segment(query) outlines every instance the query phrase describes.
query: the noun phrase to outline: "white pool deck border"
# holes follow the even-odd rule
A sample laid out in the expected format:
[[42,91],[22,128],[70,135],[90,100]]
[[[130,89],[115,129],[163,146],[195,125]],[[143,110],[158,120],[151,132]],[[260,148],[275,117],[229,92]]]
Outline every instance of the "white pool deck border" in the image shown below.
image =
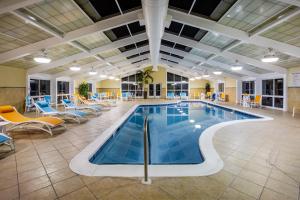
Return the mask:
[[93,176],[129,177],[144,177],[144,165],[138,165],[124,164],[104,165],[94,164],[88,161],[98,150],[115,132],[131,114],[135,111],[138,106],[145,105],[156,105],[173,104],[181,102],[199,102],[206,103],[248,114],[261,117],[257,119],[249,119],[228,121],[216,124],[204,130],[199,138],[199,145],[202,155],[204,158],[204,162],[199,164],[163,165],[149,165],[149,177],[171,177],[194,176],[201,176],[210,175],[218,172],[223,168],[224,164],[214,147],[213,142],[213,136],[221,128],[234,124],[249,122],[253,122],[273,120],[273,118],[245,111],[227,106],[216,104],[209,101],[197,100],[189,100],[185,101],[181,101],[164,103],[143,103],[135,105],[109,128],[104,131],[104,132],[72,159],[69,165],[72,171],[80,175]]

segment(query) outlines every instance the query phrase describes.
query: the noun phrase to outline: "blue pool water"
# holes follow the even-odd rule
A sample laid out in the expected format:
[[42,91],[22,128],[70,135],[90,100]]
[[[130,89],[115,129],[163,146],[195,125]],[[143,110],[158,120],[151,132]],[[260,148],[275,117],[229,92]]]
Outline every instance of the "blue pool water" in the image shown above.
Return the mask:
[[199,148],[199,138],[204,130],[209,127],[216,124],[227,121],[249,119],[259,118],[258,117],[236,111],[218,106],[214,106],[199,102],[182,102],[177,104],[146,106],[139,106],[115,133],[92,157],[89,161],[95,164],[143,164],[143,128],[144,118],[147,114],[149,121],[149,160],[150,164],[198,164],[204,161]]

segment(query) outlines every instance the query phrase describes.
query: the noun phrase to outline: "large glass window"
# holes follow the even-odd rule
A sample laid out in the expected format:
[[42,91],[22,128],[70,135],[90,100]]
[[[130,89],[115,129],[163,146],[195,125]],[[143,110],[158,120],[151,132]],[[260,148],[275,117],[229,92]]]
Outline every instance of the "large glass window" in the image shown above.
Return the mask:
[[263,80],[262,83],[262,105],[266,106],[279,108],[283,108],[284,102],[284,98],[283,96],[284,92],[283,79],[270,79],[266,80]]
[[120,80],[122,81],[121,84],[122,92],[130,92],[131,94],[132,95],[138,98],[144,97],[143,96],[143,84],[139,84],[137,80],[137,74],[133,74],[135,75],[126,76],[128,77],[124,77]]
[[168,72],[167,75],[167,92],[172,92],[176,95],[174,96],[180,96],[181,91],[182,92],[185,92],[188,97],[188,92],[189,86],[188,81],[190,80],[186,77],[185,77],[175,74]]
[[218,83],[218,92],[224,92],[224,83]]
[[92,83],[88,83],[89,92],[92,93]]
[[62,100],[63,99],[68,98],[68,99],[70,98],[69,83],[70,82],[64,81],[57,81],[57,103],[60,104]]
[[39,96],[50,95],[50,80],[44,80],[34,79],[30,79],[30,96]]
[[246,94],[253,95],[255,94],[255,82],[253,81],[243,81],[242,84],[242,94]]

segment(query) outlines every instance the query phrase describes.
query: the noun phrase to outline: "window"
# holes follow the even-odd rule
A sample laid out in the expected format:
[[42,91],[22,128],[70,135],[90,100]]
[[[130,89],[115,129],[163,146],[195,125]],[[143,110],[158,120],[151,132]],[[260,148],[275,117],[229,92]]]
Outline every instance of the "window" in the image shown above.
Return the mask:
[[50,95],[50,80],[44,80],[34,79],[30,79],[30,96],[39,96]]
[[144,97],[143,96],[143,84],[138,83],[137,80],[137,74],[133,74],[135,75],[126,76],[128,77],[124,77],[120,80],[122,80],[121,85],[122,92],[129,92],[134,96],[138,98]]
[[243,81],[242,84],[242,94],[246,94],[253,95],[255,94],[255,82],[253,81]]
[[284,100],[283,93],[284,95],[283,79],[270,79],[266,80],[263,80],[262,83],[262,105],[272,107],[279,108],[283,108],[284,102]]
[[57,103],[60,104],[63,98],[64,99],[66,98],[70,99],[70,95],[69,92],[70,94],[69,87],[69,82],[65,81],[57,81]]
[[218,92],[224,92],[224,83],[218,83]]
[[92,83],[88,83],[89,92],[92,93]]
[[172,92],[176,95],[174,96],[180,96],[181,91],[182,92],[185,92],[188,97],[188,92],[189,86],[188,81],[190,80],[186,77],[185,77],[171,73],[168,72],[167,75],[167,92]]
[[69,82],[63,81],[58,81],[57,84],[57,94],[69,94]]

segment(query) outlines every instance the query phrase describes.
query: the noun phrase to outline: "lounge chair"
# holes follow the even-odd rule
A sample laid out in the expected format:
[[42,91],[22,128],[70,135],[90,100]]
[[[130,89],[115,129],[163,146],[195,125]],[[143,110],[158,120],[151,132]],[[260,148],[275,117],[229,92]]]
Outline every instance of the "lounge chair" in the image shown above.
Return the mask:
[[261,95],[256,95],[254,99],[250,101],[250,106],[253,107],[261,107]]
[[224,94],[223,92],[219,94],[219,100],[225,102],[226,101],[226,97],[225,92]]
[[180,92],[180,99],[185,100],[189,99],[188,98],[187,93],[185,92]]
[[98,93],[95,93],[95,94],[91,96],[91,100],[94,101],[99,105],[101,105],[105,107],[111,107],[116,106],[116,101],[110,101],[108,98],[105,100],[102,99],[100,95],[100,100],[99,97]]
[[33,100],[30,95],[27,95],[25,99],[25,112],[27,112],[31,111],[34,107]]
[[14,107],[8,105],[6,106],[0,106],[0,118],[5,121],[9,122],[13,125],[9,127],[8,126],[7,131],[12,130],[19,128],[22,129],[26,127],[34,128],[37,129],[42,130],[49,133],[50,135],[54,135],[52,133],[52,129],[61,126],[66,127],[64,126],[64,122],[62,119],[55,117],[44,117],[32,118],[26,117],[19,113]]
[[12,138],[7,135],[3,133],[0,133],[0,145],[4,144],[10,146],[11,150],[15,150],[15,148]]
[[87,115],[88,113],[82,111],[76,110],[70,110],[63,112],[61,112],[51,107],[47,102],[43,101],[37,101],[35,104],[37,111],[43,115],[58,116],[66,120],[72,120],[77,122],[80,123],[82,119],[84,119]]
[[94,105],[80,106],[75,105],[71,100],[67,99],[63,99],[62,102],[63,106],[64,104],[65,110],[89,110],[93,112],[94,113],[96,113],[101,111],[101,106]]
[[96,100],[87,100],[86,98],[79,95],[77,95],[77,100],[82,104],[88,105],[91,106],[96,106],[100,108],[101,110],[105,111],[110,110],[109,106],[95,101]]
[[175,99],[175,97],[174,92],[168,92],[167,95],[167,99]]

